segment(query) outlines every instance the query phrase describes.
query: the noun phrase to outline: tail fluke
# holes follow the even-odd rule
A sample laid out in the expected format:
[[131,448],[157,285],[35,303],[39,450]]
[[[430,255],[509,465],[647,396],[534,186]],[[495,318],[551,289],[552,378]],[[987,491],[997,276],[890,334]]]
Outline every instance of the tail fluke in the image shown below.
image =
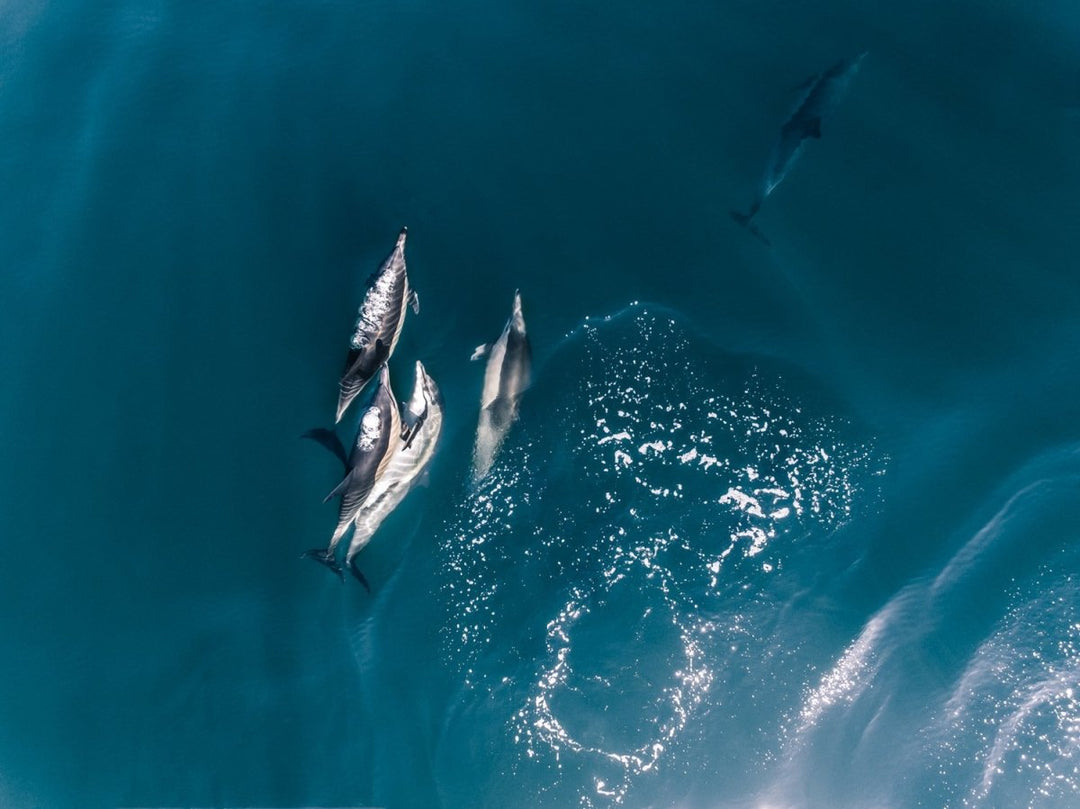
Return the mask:
[[368,593],[371,594],[371,588],[368,582],[356,563],[354,558],[350,558],[347,563],[350,570],[354,576],[363,586]]
[[301,558],[309,558],[325,566],[333,572],[344,582],[344,577],[342,569],[331,550],[319,548],[306,551]]
[[769,240],[764,234],[752,221],[753,217],[756,213],[759,206],[754,205],[749,213],[744,213],[734,210],[730,211],[730,215],[733,220],[748,231],[762,242],[766,246],[772,246]]

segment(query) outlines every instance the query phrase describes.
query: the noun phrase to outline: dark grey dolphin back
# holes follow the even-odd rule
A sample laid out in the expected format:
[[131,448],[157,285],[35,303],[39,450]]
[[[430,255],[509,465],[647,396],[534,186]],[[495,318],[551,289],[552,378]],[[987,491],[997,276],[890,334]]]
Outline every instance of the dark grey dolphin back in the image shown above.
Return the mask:
[[348,352],[339,386],[339,419],[349,405],[375,375],[389,356],[389,345],[380,338],[376,338],[361,349],[353,348]]
[[399,336],[410,294],[404,252],[407,229],[402,229],[394,249],[370,278],[363,302],[360,308],[339,385],[339,396],[336,422],[340,420],[349,405],[389,358]]
[[854,57],[840,60],[816,78],[805,98],[785,125],[785,129],[791,127],[793,134],[797,132],[804,138],[821,138],[821,118],[832,113],[839,103],[866,53],[864,53]]
[[750,213],[744,217],[736,216],[736,221],[746,225],[762,203],[784,179],[802,151],[806,140],[820,138],[822,133],[822,119],[833,112],[858,69],[865,53],[855,57],[841,60],[811,80],[809,88],[791,115],[783,125],[773,149],[756,199]]
[[394,406],[392,395],[386,386],[381,386],[371,404],[363,412],[349,459],[350,470],[342,486],[339,514],[343,517],[356,513],[364,503],[375,484],[380,466],[387,454],[393,436],[394,424],[391,410]]
[[493,427],[499,430],[505,430],[510,426],[516,416],[519,399],[530,383],[532,355],[530,342],[528,336],[514,327],[512,322],[507,324],[505,349],[499,375],[499,388],[497,396],[488,407]]
[[531,367],[532,357],[531,346],[528,336],[511,327],[508,336],[504,358],[504,367],[500,387],[500,397],[515,398],[519,396],[528,388],[531,378]]

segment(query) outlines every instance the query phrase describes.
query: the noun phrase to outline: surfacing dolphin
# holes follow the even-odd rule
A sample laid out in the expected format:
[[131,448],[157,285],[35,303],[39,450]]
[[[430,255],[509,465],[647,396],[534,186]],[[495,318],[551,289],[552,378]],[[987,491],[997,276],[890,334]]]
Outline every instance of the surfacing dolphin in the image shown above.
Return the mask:
[[481,400],[481,406],[473,458],[473,482],[479,482],[489,471],[499,448],[517,415],[520,397],[529,385],[531,370],[531,349],[524,322],[520,292],[516,290],[511,315],[498,339],[493,343],[479,346],[470,358],[476,360],[488,354]]
[[867,53],[863,52],[855,57],[841,60],[822,73],[811,78],[806,84],[805,93],[791,115],[781,128],[757,193],[747,213],[730,211],[732,218],[768,245],[768,240],[752,221],[765,200],[785,178],[801,152],[807,138],[821,138],[821,119],[832,112],[839,103]]
[[419,311],[418,296],[409,285],[404,254],[407,228],[403,228],[399,234],[395,248],[369,280],[367,290],[359,312],[339,386],[339,394],[335,423],[339,423],[350,404],[391,356],[400,336],[406,313],[406,305],[411,306],[415,314]]
[[[388,465],[401,440],[401,419],[390,385],[388,368],[384,363],[379,372],[379,383],[371,402],[362,414],[352,449],[348,456],[334,433],[330,430],[316,429],[304,434],[329,448],[345,465],[345,477],[325,498],[325,502],[337,496],[341,497],[338,522],[327,548],[309,550],[302,556],[318,561],[343,578],[342,569],[336,559],[336,549]],[[366,581],[358,575],[362,583],[367,587]]]
[[409,403],[402,410],[402,437],[387,466],[354,519],[354,529],[346,555],[346,565],[363,584],[365,580],[356,564],[355,557],[370,541],[384,520],[398,505],[425,472],[434,454],[443,424],[443,402],[439,389],[422,364],[417,360],[414,390]]

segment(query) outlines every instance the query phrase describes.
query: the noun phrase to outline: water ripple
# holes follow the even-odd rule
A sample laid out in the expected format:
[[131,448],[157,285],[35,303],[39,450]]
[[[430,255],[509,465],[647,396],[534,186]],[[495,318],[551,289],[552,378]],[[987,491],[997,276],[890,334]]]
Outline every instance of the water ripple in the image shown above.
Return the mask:
[[814,543],[845,524],[859,505],[870,503],[884,462],[869,441],[845,438],[852,426],[841,417],[803,404],[777,372],[725,356],[710,362],[705,347],[672,317],[639,307],[601,324],[588,323],[569,337],[530,393],[523,415],[489,478],[467,497],[446,530],[443,594],[451,604],[443,634],[445,656],[457,665],[468,688],[498,695],[492,718],[505,726],[511,771],[559,806],[572,798],[580,807],[623,804],[637,783],[689,756],[705,762],[703,716],[728,702],[726,684],[750,667],[778,607],[768,587],[799,543]]
[[962,804],[971,807],[1007,805],[1036,807],[1072,805],[1080,794],[1080,585],[1074,575],[1055,575],[1048,570],[1040,578],[1040,596],[1017,603],[973,656],[946,704],[947,727],[937,728],[944,738],[939,756],[948,759],[974,737],[980,743],[977,758],[982,770]]

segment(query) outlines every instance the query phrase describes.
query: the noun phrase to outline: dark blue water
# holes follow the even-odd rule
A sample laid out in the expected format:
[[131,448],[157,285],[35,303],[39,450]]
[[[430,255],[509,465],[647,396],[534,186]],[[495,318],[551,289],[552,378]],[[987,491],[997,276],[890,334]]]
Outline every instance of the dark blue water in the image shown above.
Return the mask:
[[[0,16],[0,519],[0,805],[7,807],[210,806],[560,807],[1073,807],[1080,803],[1080,230],[1080,14],[1066,2],[690,2],[675,4],[501,3],[141,3],[6,3]],[[341,359],[365,282],[403,224],[422,313],[409,319],[391,366],[398,396],[407,396],[413,359],[422,359],[447,399],[446,430],[426,486],[411,493],[360,557],[374,594],[297,558],[329,537],[337,514],[319,501],[338,481],[335,461],[298,435],[332,418]],[[496,338],[519,286],[536,359],[534,383],[490,476],[472,489],[467,476],[483,368],[467,361],[475,344]],[[773,243],[769,250],[727,217],[748,204],[801,83],[840,58],[869,51],[846,97],[755,220]]]

